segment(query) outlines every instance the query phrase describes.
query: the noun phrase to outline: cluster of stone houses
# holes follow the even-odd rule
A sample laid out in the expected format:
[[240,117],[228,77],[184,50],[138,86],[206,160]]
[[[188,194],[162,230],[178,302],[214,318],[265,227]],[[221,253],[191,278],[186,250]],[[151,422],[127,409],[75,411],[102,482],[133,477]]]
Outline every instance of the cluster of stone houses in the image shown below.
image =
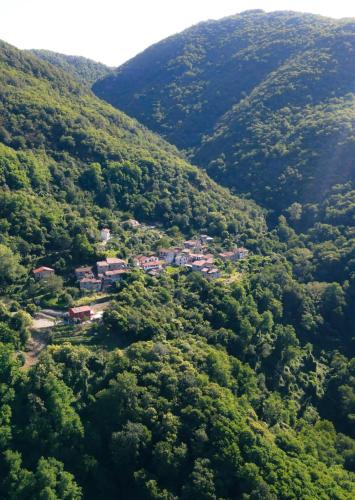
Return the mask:
[[181,266],[199,272],[208,278],[216,278],[220,277],[220,272],[216,266],[214,256],[208,253],[206,246],[201,243],[201,240],[186,240],[183,247],[177,247],[166,249],[161,249],[159,253],[159,257],[168,264],[171,265]]
[[92,292],[96,292],[107,289],[122,278],[122,276],[128,272],[127,262],[117,257],[109,257],[104,260],[96,262],[96,273],[92,267],[80,267],[74,270],[81,290]]
[[224,261],[236,261],[244,259],[248,256],[249,252],[246,248],[242,247],[238,248],[236,248],[230,251],[227,251],[219,253],[219,257]]
[[[186,240],[183,245],[183,247],[176,247],[165,249],[161,249],[159,253],[159,258],[163,261],[170,265],[182,266],[189,268],[193,271],[199,272],[207,278],[211,279],[220,277],[220,271],[216,266],[214,256],[208,252],[208,244],[212,242],[213,238],[206,235],[200,235],[199,239],[190,240]],[[248,254],[248,250],[244,248],[236,248],[227,252],[223,252],[218,255],[223,261],[236,261],[245,258]]]
[[145,272],[151,275],[159,275],[167,263],[164,259],[160,259],[157,255],[151,255],[147,256],[139,255],[133,258],[134,266],[141,269]]
[[[214,255],[208,252],[208,246],[214,239],[206,235],[201,235],[196,239],[184,241],[183,245],[170,248],[161,249],[158,254],[152,255],[138,255],[133,258],[133,263],[134,267],[142,269],[145,273],[155,276],[159,275],[167,265],[180,266],[200,273],[208,279],[220,278],[220,271],[216,265]],[[75,269],[75,274],[81,290],[89,292],[97,292],[108,289],[130,271],[126,261],[117,257],[107,257],[105,260],[96,262],[95,267],[86,266]],[[234,262],[246,258],[248,254],[248,250],[242,247],[219,253],[218,256],[221,260]],[[54,269],[43,266],[33,270],[33,274],[38,279],[44,279],[55,274]],[[104,233],[109,236],[109,229]]]

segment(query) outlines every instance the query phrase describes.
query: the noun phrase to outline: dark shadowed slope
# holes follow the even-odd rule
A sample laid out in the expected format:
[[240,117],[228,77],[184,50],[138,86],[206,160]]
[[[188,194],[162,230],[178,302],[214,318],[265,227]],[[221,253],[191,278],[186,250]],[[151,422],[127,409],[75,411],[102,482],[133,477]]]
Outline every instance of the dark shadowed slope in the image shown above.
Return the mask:
[[355,20],[337,21],[312,15],[287,12],[266,13],[253,11],[220,20],[202,23],[151,47],[118,69],[115,74],[98,81],[93,88],[98,95],[134,116],[181,148],[188,150],[193,161],[207,170],[213,178],[251,196],[267,207],[279,210],[288,206],[293,202],[308,202],[317,200],[336,183],[351,180],[354,175]]

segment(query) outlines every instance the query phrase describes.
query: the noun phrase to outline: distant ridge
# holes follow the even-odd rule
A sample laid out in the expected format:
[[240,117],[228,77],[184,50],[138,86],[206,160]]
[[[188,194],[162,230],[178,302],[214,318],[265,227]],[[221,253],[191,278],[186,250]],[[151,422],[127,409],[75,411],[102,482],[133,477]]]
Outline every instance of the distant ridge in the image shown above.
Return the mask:
[[46,62],[48,62],[69,73],[81,83],[90,87],[95,81],[108,75],[113,69],[103,64],[81,56],[65,55],[60,53],[44,50],[33,49],[28,52],[30,52]]
[[208,171],[215,180],[250,196],[265,206],[279,212],[294,202],[311,203],[324,197],[334,185],[354,179],[355,136],[355,20],[335,20],[315,15],[286,12],[266,13],[257,9],[216,21],[204,22],[155,44],[94,85],[93,90],[97,95],[123,110],[189,153],[192,161]]

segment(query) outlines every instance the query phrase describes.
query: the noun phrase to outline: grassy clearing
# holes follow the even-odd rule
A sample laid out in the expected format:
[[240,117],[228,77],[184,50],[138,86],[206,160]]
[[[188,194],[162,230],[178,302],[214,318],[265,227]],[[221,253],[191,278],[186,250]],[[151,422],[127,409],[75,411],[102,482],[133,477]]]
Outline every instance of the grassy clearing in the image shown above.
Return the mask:
[[87,295],[82,297],[75,301],[75,306],[79,306],[88,305],[95,303],[103,302],[110,299],[113,296],[107,293],[98,292],[98,293]]

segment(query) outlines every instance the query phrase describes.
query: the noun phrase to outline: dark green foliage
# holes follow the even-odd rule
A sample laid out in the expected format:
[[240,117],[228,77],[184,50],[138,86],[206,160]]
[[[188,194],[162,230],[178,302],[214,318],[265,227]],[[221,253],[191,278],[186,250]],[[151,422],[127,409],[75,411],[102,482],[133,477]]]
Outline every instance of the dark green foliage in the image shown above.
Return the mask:
[[176,225],[186,231],[201,228],[220,234],[226,229],[230,219],[235,225],[235,232],[248,228],[254,232],[260,222],[259,230],[264,228],[263,214],[255,204],[235,198],[212,182],[207,176],[181,159],[175,149],[128,117],[101,102],[64,72],[2,42],[0,48],[1,77],[0,82],[0,108],[2,118],[0,132],[0,138],[9,148],[1,146],[0,177],[3,196],[7,196],[8,188],[14,191],[27,190],[27,199],[33,190],[41,198],[50,198],[50,202],[66,203],[89,214],[104,210],[129,212],[141,220],[160,222],[168,226]]
[[[131,119],[100,101],[67,73],[3,43],[0,47],[0,254],[2,303],[0,307],[0,497],[6,499],[179,499],[350,499],[354,497],[355,444],[353,439],[355,377],[353,351],[355,280],[352,230],[354,198],[348,176],[332,177],[327,198],[300,198],[295,164],[278,187],[269,173],[252,187],[265,204],[275,210],[272,232],[267,232],[263,211],[252,202],[236,198],[182,159],[176,150]],[[236,264],[220,262],[222,279],[207,281],[199,274],[175,268],[155,279],[136,269],[117,283],[101,322],[80,326],[58,325],[47,336],[49,344],[33,368],[21,367],[30,321],[22,306],[33,313],[40,307],[69,307],[78,296],[72,271],[79,264],[92,264],[106,252],[124,257],[181,243],[184,237],[203,231],[215,236],[213,249],[232,248],[237,242],[250,249],[250,257]],[[187,65],[185,80],[203,77],[204,58],[212,56],[208,79],[214,76],[216,60],[227,71],[238,38],[238,54],[231,69],[244,69],[240,85],[252,85],[260,71],[266,81],[274,68],[278,85],[259,83],[254,98],[262,97],[269,107],[265,115],[239,114],[253,119],[275,118],[275,92],[290,100],[291,87],[283,88],[279,63],[303,48],[304,39],[311,44],[340,25],[314,17],[280,14],[270,16],[253,12],[217,23],[207,23],[184,33],[183,39],[205,33],[196,53],[193,43],[171,66],[172,77]],[[223,112],[223,98],[200,103],[201,120],[208,129]],[[194,117],[196,134],[190,134],[191,141],[200,140],[201,129],[189,102],[196,89],[185,90],[184,82],[172,92],[183,91],[187,106],[178,112]],[[37,282],[24,271],[41,264],[53,266],[59,275]],[[224,61],[213,44],[205,54],[202,49],[218,27],[222,50],[230,49]],[[321,49],[319,61],[305,58],[301,63],[324,76],[328,66]],[[129,229],[121,222],[132,217],[159,225],[154,229]],[[98,244],[100,227],[107,225],[115,235],[104,248]],[[88,82],[97,68],[75,60],[76,68]],[[224,88],[226,99],[234,99],[231,88],[241,93],[233,77]],[[350,85],[351,63],[334,88]],[[274,133],[267,121],[251,133]],[[319,101],[325,98],[328,84],[319,83]],[[179,35],[164,43],[169,57],[170,44],[179,43]],[[263,197],[266,176],[274,188]],[[291,109],[296,122],[305,109]],[[186,125],[172,114],[176,130]],[[248,156],[250,140],[239,154]],[[240,190],[247,191],[245,181],[241,174]],[[305,71],[305,86],[313,84]],[[312,134],[304,137],[311,149]],[[238,26],[239,37],[229,35]],[[288,36],[280,41],[281,28]]]
[[216,180],[250,196],[261,204],[279,212],[295,202],[303,203],[320,201],[336,183],[344,183],[354,178],[354,94],[355,90],[354,73],[355,24],[353,20],[337,21],[312,15],[287,12],[268,13],[249,11],[239,15],[202,23],[152,46],[119,68],[115,73],[96,83],[93,88],[99,96],[135,117],[179,147],[188,150],[190,157]]
[[[13,412],[11,420],[14,436],[11,443],[13,449],[5,452],[1,459],[0,492],[7,498],[43,498],[44,492],[53,491],[51,498],[80,498],[80,489],[73,480],[73,472],[82,485],[85,498],[193,498],[302,498],[305,490],[308,498],[352,498],[352,475],[342,468],[343,458],[340,450],[349,447],[341,436],[337,436],[331,424],[325,421],[308,422],[306,415],[287,426],[268,428],[247,400],[256,391],[255,374],[238,362],[239,371],[231,367],[237,362],[221,351],[191,337],[170,342],[136,343],[125,351],[115,351],[108,355],[94,354],[82,347],[52,347],[32,371],[28,380],[23,376],[21,386],[15,379],[20,375],[13,365],[13,379],[7,382],[18,389],[10,406]],[[220,370],[229,380],[227,387],[215,381],[207,361],[212,355]],[[233,386],[247,382],[250,388],[247,393],[236,394]],[[63,430],[69,446],[57,448],[56,444]],[[73,429],[81,430],[75,422],[82,423],[86,432],[78,432],[76,446]],[[21,463],[21,453],[26,461],[26,468]],[[284,403],[280,400],[279,407],[285,411]]]

